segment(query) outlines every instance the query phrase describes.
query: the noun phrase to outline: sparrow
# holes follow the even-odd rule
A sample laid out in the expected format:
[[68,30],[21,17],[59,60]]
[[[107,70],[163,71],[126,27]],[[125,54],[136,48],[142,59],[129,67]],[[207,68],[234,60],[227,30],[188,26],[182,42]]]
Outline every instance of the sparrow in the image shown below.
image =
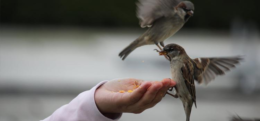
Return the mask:
[[123,50],[119,53],[120,59],[121,57],[123,61],[132,51],[141,46],[154,44],[161,50],[162,50],[160,46],[157,44],[159,44],[163,47],[165,46],[164,45],[163,41],[177,32],[178,32],[194,13],[194,7],[193,3],[189,1],[173,0],[140,0],[137,4],[137,17],[139,18],[140,24],[141,27],[144,28],[148,27],[148,29],[139,37]]
[[[176,91],[176,94],[172,94],[168,92],[166,93],[176,98],[178,98],[179,97],[183,104],[184,109],[186,114],[186,121],[190,121],[190,116],[193,104],[197,107],[196,100],[196,92],[195,87],[194,80],[198,82],[199,84],[204,83],[208,83],[212,80],[217,76],[220,75],[224,75],[226,71],[229,71],[230,69],[235,67],[235,65],[239,63],[242,58],[238,57],[223,57],[215,58],[217,57],[209,58],[199,58],[191,59],[186,53],[184,48],[179,45],[175,44],[169,44],[162,48],[164,49],[158,53],[161,55],[165,55],[169,57],[170,64],[171,68],[172,79],[176,81],[176,83],[177,83],[175,87]],[[171,88],[170,91],[172,90]]]

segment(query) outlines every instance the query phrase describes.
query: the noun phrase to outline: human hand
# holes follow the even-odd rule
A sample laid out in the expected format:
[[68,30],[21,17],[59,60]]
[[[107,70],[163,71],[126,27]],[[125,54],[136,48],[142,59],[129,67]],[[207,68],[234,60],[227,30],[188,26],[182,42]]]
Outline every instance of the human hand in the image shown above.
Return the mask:
[[156,105],[164,96],[169,88],[175,86],[176,84],[177,83],[170,79],[164,79],[161,81],[150,82],[131,78],[132,79],[124,79],[108,81],[108,82],[98,88],[95,93],[95,99],[97,106],[100,111],[101,112],[108,117],[112,114],[123,113],[123,112],[136,113],[140,113],[147,109],[152,107]]

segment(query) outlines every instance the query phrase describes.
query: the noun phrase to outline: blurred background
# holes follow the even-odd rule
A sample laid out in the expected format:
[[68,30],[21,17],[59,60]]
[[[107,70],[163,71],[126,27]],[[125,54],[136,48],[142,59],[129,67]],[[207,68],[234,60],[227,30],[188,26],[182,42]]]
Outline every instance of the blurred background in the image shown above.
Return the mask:
[[[124,62],[118,57],[118,53],[146,30],[139,27],[135,13],[136,9],[135,4],[137,0],[115,0],[111,1],[99,0],[0,0],[0,121],[32,121],[44,119],[50,115],[59,107],[70,102],[79,93],[89,89],[99,82],[105,80],[130,77],[153,81],[171,77],[169,63],[163,57],[159,57],[154,45],[141,47],[132,52]],[[195,14],[177,34],[165,41],[165,43],[177,43],[183,46],[191,57],[235,56],[240,55],[244,56],[244,61],[230,72],[223,76],[218,77],[208,85],[197,85],[197,102],[198,108],[192,108],[191,121],[227,121],[238,115],[242,118],[260,118],[260,78],[259,74],[260,60],[260,36],[259,32],[260,18],[258,10],[259,0],[252,0],[248,1],[242,0],[191,0],[195,5]],[[166,96],[161,103],[139,115],[129,114],[124,114],[121,121],[142,121],[146,120],[154,121],[158,120],[171,121],[185,121],[185,116],[182,105],[180,100]]]

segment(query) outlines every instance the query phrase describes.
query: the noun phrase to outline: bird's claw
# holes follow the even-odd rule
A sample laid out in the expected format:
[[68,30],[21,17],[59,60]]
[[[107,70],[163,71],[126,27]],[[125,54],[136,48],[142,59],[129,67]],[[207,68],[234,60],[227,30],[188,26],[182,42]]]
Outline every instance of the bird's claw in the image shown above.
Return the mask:
[[157,49],[154,49],[154,51],[159,52],[161,52]]
[[180,97],[176,94],[172,94],[167,91],[166,94],[167,94],[175,98],[176,98]]
[[167,90],[170,91],[174,90],[173,89],[173,87],[171,87]]

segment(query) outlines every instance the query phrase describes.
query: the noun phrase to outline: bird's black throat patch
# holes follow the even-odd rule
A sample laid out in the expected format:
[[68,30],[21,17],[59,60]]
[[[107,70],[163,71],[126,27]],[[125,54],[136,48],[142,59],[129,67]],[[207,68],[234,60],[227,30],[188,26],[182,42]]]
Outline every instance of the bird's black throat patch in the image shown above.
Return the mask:
[[184,19],[186,23],[188,21],[191,16],[188,14],[186,14]]

